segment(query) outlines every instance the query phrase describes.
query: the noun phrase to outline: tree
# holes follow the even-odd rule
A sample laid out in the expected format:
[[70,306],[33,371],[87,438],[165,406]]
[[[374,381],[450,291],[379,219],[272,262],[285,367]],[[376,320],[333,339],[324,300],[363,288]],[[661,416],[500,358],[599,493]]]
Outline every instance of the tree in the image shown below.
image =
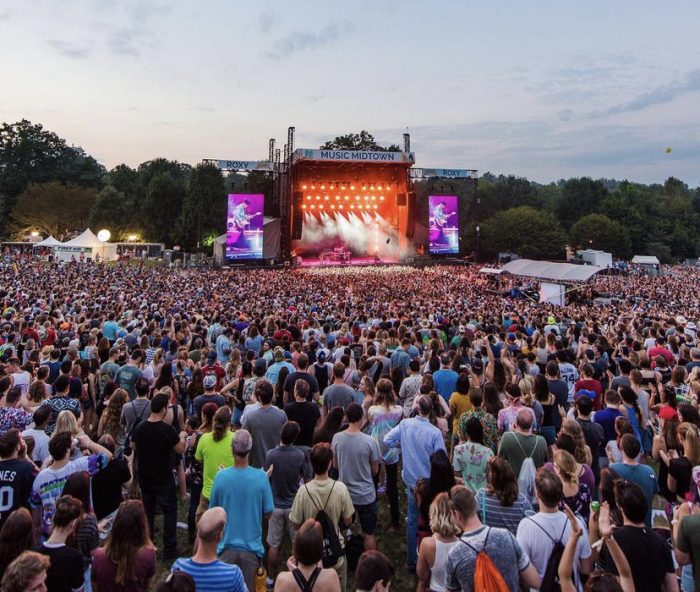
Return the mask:
[[94,229],[103,228],[109,229],[112,235],[112,240],[127,240],[128,234],[141,234],[142,228],[138,210],[134,208],[133,203],[121,192],[109,184],[97,196],[90,214],[90,227]]
[[178,219],[176,239],[183,248],[190,249],[202,245],[203,237],[212,235],[217,236],[225,231],[226,225],[227,201],[223,176],[221,172],[214,164],[199,164],[192,170],[189,187]]
[[191,168],[187,165],[165,159],[160,158],[141,164],[138,169],[139,183],[143,189],[140,200],[140,213],[146,236],[152,240],[165,243],[169,245],[173,243],[176,233],[176,226],[186,195]]
[[563,184],[561,191],[561,195],[557,205],[557,213],[560,221],[566,229],[570,229],[579,217],[586,214],[598,212],[600,204],[604,198],[608,195],[608,190],[602,182],[593,180],[587,177],[570,179]]
[[12,124],[5,123],[0,126],[0,193],[3,197],[4,208],[0,213],[0,234],[3,234],[6,214],[13,209],[18,195],[24,191],[30,184],[56,181],[90,187],[102,187],[105,170],[95,159],[85,153],[81,148],[68,146],[65,140],[54,133],[46,130],[39,124],[33,124],[26,119]]
[[551,213],[528,206],[519,206],[498,213],[484,221],[480,226],[482,256],[494,257],[500,252],[507,251],[516,253],[522,257],[537,259],[563,259],[567,236],[555,216]]
[[47,183],[30,185],[24,192],[20,194],[10,215],[20,230],[37,230],[61,240],[74,232],[83,230],[87,227],[91,211],[95,203],[97,195],[97,189],[70,184],[64,184],[55,181]]
[[610,252],[618,258],[628,258],[631,254],[631,244],[629,234],[626,228],[619,223],[601,214],[589,214],[579,219],[573,226],[570,232],[570,244],[573,248],[580,249],[590,248]]
[[372,134],[364,130],[357,134],[349,134],[337,137],[332,141],[328,141],[319,148],[325,150],[355,150],[378,151],[383,151],[400,152],[401,148],[397,145],[393,144],[388,147],[383,147],[377,144]]

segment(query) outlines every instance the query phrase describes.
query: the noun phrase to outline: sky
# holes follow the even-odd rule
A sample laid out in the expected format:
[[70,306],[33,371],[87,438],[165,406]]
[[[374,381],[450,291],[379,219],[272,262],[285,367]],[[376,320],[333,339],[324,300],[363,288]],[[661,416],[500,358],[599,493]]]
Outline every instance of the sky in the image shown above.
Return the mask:
[[296,147],[313,148],[338,135],[368,129],[380,143],[402,143],[402,133],[409,131],[418,166],[472,169],[524,176],[543,183],[577,175],[660,182],[673,175],[696,187],[700,183],[700,3],[695,0],[459,1],[376,0],[314,1],[222,0],[214,1],[0,0],[0,123],[29,119],[82,147],[109,168],[123,162],[133,166],[159,156],[194,164],[205,158],[253,160],[267,158],[270,137],[284,145],[288,126],[296,126]]

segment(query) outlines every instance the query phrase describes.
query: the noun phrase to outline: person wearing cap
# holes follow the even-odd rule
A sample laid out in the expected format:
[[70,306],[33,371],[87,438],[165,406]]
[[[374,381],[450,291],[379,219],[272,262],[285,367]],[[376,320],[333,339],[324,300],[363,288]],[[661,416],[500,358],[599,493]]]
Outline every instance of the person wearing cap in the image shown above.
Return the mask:
[[283,367],[287,368],[290,374],[295,372],[295,368],[293,364],[285,360],[285,353],[282,347],[279,346],[274,349],[274,363],[269,366],[265,375],[265,377],[273,386],[276,385],[280,371]]
[[445,451],[445,445],[441,430],[429,422],[429,418],[432,408],[432,401],[427,395],[421,395],[417,402],[418,416],[403,420],[386,435],[383,442],[387,448],[400,448],[403,461],[402,478],[406,485],[407,505],[407,541],[408,549],[407,564],[409,571],[415,573],[417,558],[417,531],[419,510],[415,497],[415,487],[419,479],[430,477],[430,458],[433,453],[439,450]]
[[216,404],[218,408],[226,405],[226,399],[215,390],[217,381],[216,377],[210,374],[203,377],[204,393],[196,397],[193,401],[193,408],[194,414],[198,417],[200,416],[202,407],[206,404],[211,402]]
[[243,574],[248,590],[254,590],[254,577],[265,550],[262,542],[263,522],[274,511],[274,503],[272,491],[267,474],[261,469],[250,467],[249,457],[253,444],[252,436],[245,428],[235,432],[232,442],[234,466],[222,470],[217,473],[211,490],[210,508],[222,507],[228,515],[237,517],[226,522],[222,538],[218,544],[217,550],[222,561],[239,566]]
[[115,375],[115,380],[121,389],[126,390],[129,395],[130,400],[134,400],[136,396],[135,384],[137,380],[143,376],[140,366],[143,356],[143,352],[139,349],[132,350],[132,352],[126,364],[120,368]]
[[219,392],[223,386],[223,382],[226,377],[226,372],[223,366],[219,362],[217,358],[217,354],[215,350],[209,350],[206,357],[206,365],[201,368],[203,377],[211,375],[216,378],[215,390]]
[[561,336],[561,332],[557,323],[555,317],[550,315],[547,319],[547,323],[543,329],[543,332],[545,336],[553,332],[555,336],[559,337]]
[[[594,402],[594,409],[597,410],[601,408],[603,390],[600,381],[594,378],[594,367],[589,363],[582,363],[580,367],[580,379],[574,384],[575,398],[578,398],[580,391],[586,391],[587,396],[591,396]],[[592,395],[588,394],[592,392]]]

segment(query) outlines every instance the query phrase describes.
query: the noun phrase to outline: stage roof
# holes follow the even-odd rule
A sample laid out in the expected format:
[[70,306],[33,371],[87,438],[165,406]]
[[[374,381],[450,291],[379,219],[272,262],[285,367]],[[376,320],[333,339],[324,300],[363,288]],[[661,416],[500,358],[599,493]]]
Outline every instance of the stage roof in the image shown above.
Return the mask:
[[649,256],[635,255],[631,261],[633,264],[654,265],[660,265],[659,259],[655,256]]
[[391,164],[412,166],[415,162],[415,156],[413,152],[368,151],[356,150],[335,150],[305,149],[301,148],[294,151],[292,158],[293,165],[306,161],[341,164]]
[[564,263],[557,263],[546,261],[537,261],[526,259],[519,259],[508,263],[498,270],[487,268],[480,270],[486,273],[505,273],[518,276],[534,278],[556,282],[578,282],[587,281],[595,274],[606,270],[606,268],[589,265],[579,265]]

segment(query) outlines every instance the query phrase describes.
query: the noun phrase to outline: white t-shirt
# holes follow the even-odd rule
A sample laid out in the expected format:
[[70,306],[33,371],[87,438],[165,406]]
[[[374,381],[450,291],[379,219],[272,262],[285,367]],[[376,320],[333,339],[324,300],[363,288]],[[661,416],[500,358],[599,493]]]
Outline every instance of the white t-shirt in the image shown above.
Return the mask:
[[[528,518],[521,520],[518,526],[516,538],[518,542],[529,557],[536,569],[540,578],[544,576],[547,564],[555,541],[560,539],[565,546],[571,534],[571,527],[566,516],[563,512],[559,511],[555,513],[538,513]],[[574,571],[573,578],[579,591],[583,591],[578,574],[579,559],[588,559],[591,555],[591,550],[587,535],[586,524],[579,518],[580,528],[584,531],[578,542],[574,558]]]
[[567,362],[563,363],[558,363],[561,379],[567,383],[568,389],[568,399],[570,403],[574,401],[575,388],[575,384],[579,378],[579,374],[575,366],[570,363]]
[[34,428],[23,430],[22,435],[25,438],[29,436],[34,439],[35,445],[32,456],[32,460],[42,465],[44,461],[49,455],[48,444],[50,439],[47,435],[44,430],[38,430]]
[[24,371],[20,371],[20,372],[12,374],[13,386],[19,387],[23,396],[27,396],[31,378],[30,372]]

